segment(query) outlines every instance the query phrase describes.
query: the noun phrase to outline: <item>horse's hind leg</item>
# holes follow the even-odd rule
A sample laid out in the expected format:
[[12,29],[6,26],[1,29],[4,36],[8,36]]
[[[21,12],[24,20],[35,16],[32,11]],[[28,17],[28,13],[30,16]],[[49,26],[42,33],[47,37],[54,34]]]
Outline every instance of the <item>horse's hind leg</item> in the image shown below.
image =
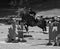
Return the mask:
[[46,27],[43,28],[43,33],[46,34],[46,33],[45,30],[46,32]]
[[44,27],[43,31],[46,31],[46,27]]

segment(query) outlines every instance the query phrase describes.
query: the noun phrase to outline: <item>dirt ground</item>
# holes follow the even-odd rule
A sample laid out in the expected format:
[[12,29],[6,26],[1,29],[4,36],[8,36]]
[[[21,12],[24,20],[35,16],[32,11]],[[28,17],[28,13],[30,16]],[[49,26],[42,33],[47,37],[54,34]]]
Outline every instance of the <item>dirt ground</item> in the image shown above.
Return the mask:
[[[0,24],[0,49],[60,49],[60,47],[58,46],[52,46],[54,45],[50,46],[45,45],[48,43],[49,39],[49,32],[48,34],[44,34],[42,33],[42,29],[37,27],[38,26],[33,27],[29,27],[29,32],[30,30],[29,35],[32,35],[32,37],[28,37],[24,38],[27,42],[21,43],[22,42],[16,43],[7,43],[5,42],[7,37],[8,32],[8,28],[12,25],[6,25],[2,24],[4,25]],[[56,15],[60,16],[60,12],[58,8],[58,10],[56,9],[47,11],[43,12],[45,11],[39,12],[38,11],[37,15],[49,16],[53,15],[52,16]],[[24,33],[27,35],[29,33]],[[31,32],[32,31],[34,32]]]
[[[28,42],[20,43],[22,42],[16,43],[7,43],[5,42],[7,37],[8,31],[8,27],[9,29],[10,25],[1,25],[0,28],[0,49],[60,49],[60,47],[59,46],[55,46],[51,45],[53,46],[49,46],[45,45],[48,43],[49,36],[48,38],[49,34],[44,34],[40,32],[41,29],[37,27],[34,27],[33,28],[31,27],[29,28],[30,32],[29,35],[32,35],[32,37],[27,37],[24,39]],[[34,31],[34,32],[31,32],[31,30]],[[29,33],[24,33],[27,34]],[[35,31],[33,30],[35,29]],[[38,32],[36,31],[38,30]],[[31,28],[32,28],[33,29],[31,29]],[[37,30],[36,29],[37,28]]]

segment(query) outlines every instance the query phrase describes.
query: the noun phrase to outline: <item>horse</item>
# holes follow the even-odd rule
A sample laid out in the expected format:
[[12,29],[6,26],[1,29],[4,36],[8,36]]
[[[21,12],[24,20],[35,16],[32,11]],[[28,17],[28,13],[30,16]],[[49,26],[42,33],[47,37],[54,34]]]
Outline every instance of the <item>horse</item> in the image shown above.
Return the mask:
[[46,31],[46,22],[43,20],[39,21],[37,18],[36,20],[34,16],[30,16],[29,13],[25,13],[24,15],[23,11],[21,15],[20,15],[22,19],[22,22],[24,22],[24,27],[25,25],[26,32],[28,32],[28,27],[31,26],[31,27],[38,26],[38,27],[43,29],[43,31]]

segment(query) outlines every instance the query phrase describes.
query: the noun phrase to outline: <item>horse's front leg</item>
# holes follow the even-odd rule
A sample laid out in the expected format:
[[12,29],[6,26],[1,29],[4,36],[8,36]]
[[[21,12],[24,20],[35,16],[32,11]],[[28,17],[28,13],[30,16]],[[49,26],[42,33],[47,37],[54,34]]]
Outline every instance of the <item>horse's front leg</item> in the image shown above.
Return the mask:
[[25,26],[26,32],[29,33],[28,30],[28,26],[26,24]]

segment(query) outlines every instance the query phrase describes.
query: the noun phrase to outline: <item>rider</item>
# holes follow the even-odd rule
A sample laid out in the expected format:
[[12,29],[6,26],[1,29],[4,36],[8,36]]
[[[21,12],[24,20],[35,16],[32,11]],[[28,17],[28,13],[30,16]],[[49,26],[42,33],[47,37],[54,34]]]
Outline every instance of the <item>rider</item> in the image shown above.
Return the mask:
[[31,16],[35,16],[36,14],[35,10],[34,12],[30,7],[29,9],[29,15]]

